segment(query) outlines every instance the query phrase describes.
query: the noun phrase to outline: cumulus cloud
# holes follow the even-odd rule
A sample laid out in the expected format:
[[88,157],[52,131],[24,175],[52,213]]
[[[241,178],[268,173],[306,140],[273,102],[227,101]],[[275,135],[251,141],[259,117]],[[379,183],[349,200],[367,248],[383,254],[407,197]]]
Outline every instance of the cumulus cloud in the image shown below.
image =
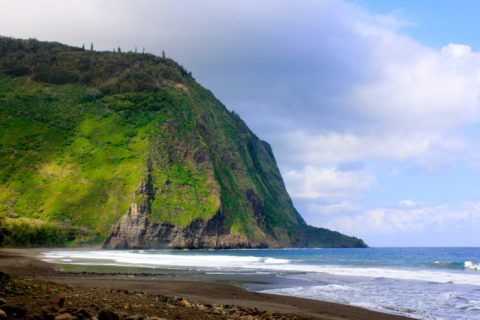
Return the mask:
[[412,208],[410,207],[415,207],[420,204],[419,203],[419,202],[409,199],[406,199],[398,201],[398,205],[405,207]]
[[341,171],[334,167],[321,167],[307,166],[299,170],[285,170],[283,176],[289,192],[292,197],[300,199],[333,201],[346,198],[351,197],[353,193],[357,193],[373,185],[375,180],[372,176],[362,171]]
[[305,213],[308,215],[316,216],[320,215],[329,217],[338,213],[353,212],[360,210],[361,208],[359,204],[350,200],[343,200],[333,199],[333,202],[329,203],[330,202],[323,203],[311,202],[307,205],[305,209],[306,209]]
[[[428,239],[423,242],[418,242],[417,245],[428,245],[437,241],[445,241],[444,244],[455,245],[455,239],[465,240],[469,232],[471,232],[470,238],[475,239],[475,232],[480,226],[480,202],[467,202],[445,205],[420,204],[409,200],[401,202],[397,207],[376,208],[354,215],[350,215],[338,216],[329,220],[328,227],[351,234],[362,235],[367,235],[373,239],[389,239],[389,237],[396,235],[400,235],[404,238],[410,238],[415,239],[418,234],[444,234],[438,239]],[[473,240],[469,245],[478,245],[479,240]]]
[[424,133],[416,132],[412,133],[386,132],[373,135],[363,135],[351,133],[328,132],[324,133],[309,132],[304,130],[294,130],[281,134],[276,138],[284,142],[279,148],[285,155],[281,154],[286,161],[315,164],[337,164],[369,160],[369,159],[402,161],[413,157],[431,155],[440,153],[444,154],[448,152],[457,151],[465,147],[466,141],[460,138],[452,137],[444,137],[438,133]]
[[350,105],[357,104],[367,118],[377,121],[393,130],[417,130],[421,131],[430,130],[442,130],[477,121],[479,115],[480,55],[471,51],[470,46],[451,44],[437,52],[421,47],[417,44],[408,46],[402,41],[391,40],[389,51],[398,47],[409,50],[403,56],[394,57],[380,48],[375,48],[375,54],[383,58],[379,67],[379,78],[371,83],[357,86],[347,97]]

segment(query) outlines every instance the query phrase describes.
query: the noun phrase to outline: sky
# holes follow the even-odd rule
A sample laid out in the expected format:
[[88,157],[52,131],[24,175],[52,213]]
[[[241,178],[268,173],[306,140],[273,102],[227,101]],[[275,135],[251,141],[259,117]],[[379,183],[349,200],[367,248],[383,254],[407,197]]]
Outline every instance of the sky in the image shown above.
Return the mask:
[[329,228],[364,239],[370,246],[480,246],[480,143],[480,41],[478,16],[480,1],[353,0],[349,1],[225,0],[177,0],[173,1],[83,0],[0,0],[0,35],[62,42],[77,46],[93,44],[96,50],[111,50],[120,46],[125,51],[139,47],[158,55],[163,51],[191,71],[196,80],[209,89],[231,110],[235,110],[258,136],[271,144],[288,190],[296,207],[308,223]]

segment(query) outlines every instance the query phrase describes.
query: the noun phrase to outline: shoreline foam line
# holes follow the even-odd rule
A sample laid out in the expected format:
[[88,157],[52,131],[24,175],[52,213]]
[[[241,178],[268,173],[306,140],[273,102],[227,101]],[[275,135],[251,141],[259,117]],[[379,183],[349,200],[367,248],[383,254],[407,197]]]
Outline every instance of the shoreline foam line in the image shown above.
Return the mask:
[[292,260],[269,257],[245,256],[228,255],[177,254],[153,252],[125,251],[106,251],[102,250],[90,251],[82,251],[66,250],[64,251],[49,251],[41,253],[40,258],[45,261],[61,264],[66,264],[64,259],[69,259],[68,264],[89,265],[132,266],[151,268],[191,268],[206,271],[223,269],[227,271],[240,270],[256,270],[278,272],[291,272],[324,273],[340,276],[399,279],[400,280],[413,280],[443,283],[450,283],[480,286],[480,274],[453,271],[449,272],[426,269],[400,269],[377,267],[365,267],[320,265],[296,263]]

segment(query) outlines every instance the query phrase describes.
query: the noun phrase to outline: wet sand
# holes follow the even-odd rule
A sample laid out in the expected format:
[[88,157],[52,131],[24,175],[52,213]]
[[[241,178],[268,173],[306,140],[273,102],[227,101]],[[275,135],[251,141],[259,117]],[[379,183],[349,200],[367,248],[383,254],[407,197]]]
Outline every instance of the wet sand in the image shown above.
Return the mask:
[[[36,315],[47,319],[47,312],[52,319],[63,312],[82,320],[81,309],[86,318],[97,315],[106,308],[119,315],[121,319],[138,319],[156,316],[167,319],[309,319],[392,320],[409,319],[405,317],[377,312],[353,306],[321,301],[253,292],[232,284],[236,281],[219,279],[208,281],[192,281],[196,275],[176,273],[171,270],[154,274],[144,273],[96,271],[79,271],[74,268],[61,270],[58,266],[37,259],[38,250],[5,249],[0,251],[0,270],[10,275],[12,283],[7,290],[4,283],[0,290],[3,297],[9,303],[22,305],[28,310],[27,314]],[[58,304],[63,297],[65,304],[62,308]],[[249,281],[249,279],[241,279],[238,281]]]

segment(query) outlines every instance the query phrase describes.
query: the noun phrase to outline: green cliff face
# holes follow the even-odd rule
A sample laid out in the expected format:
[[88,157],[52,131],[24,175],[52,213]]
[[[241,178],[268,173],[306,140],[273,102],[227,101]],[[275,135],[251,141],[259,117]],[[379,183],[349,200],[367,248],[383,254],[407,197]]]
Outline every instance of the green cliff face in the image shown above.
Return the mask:
[[270,146],[256,137],[236,114],[227,110],[210,92],[202,87],[179,65],[172,60],[147,54],[90,51],[54,43],[0,37],[0,240],[3,245],[76,245],[84,243],[104,243],[107,248],[143,247],[223,247],[273,247],[296,246],[337,247],[365,247],[361,240],[327,230],[307,226],[293,206],[278,169]]

